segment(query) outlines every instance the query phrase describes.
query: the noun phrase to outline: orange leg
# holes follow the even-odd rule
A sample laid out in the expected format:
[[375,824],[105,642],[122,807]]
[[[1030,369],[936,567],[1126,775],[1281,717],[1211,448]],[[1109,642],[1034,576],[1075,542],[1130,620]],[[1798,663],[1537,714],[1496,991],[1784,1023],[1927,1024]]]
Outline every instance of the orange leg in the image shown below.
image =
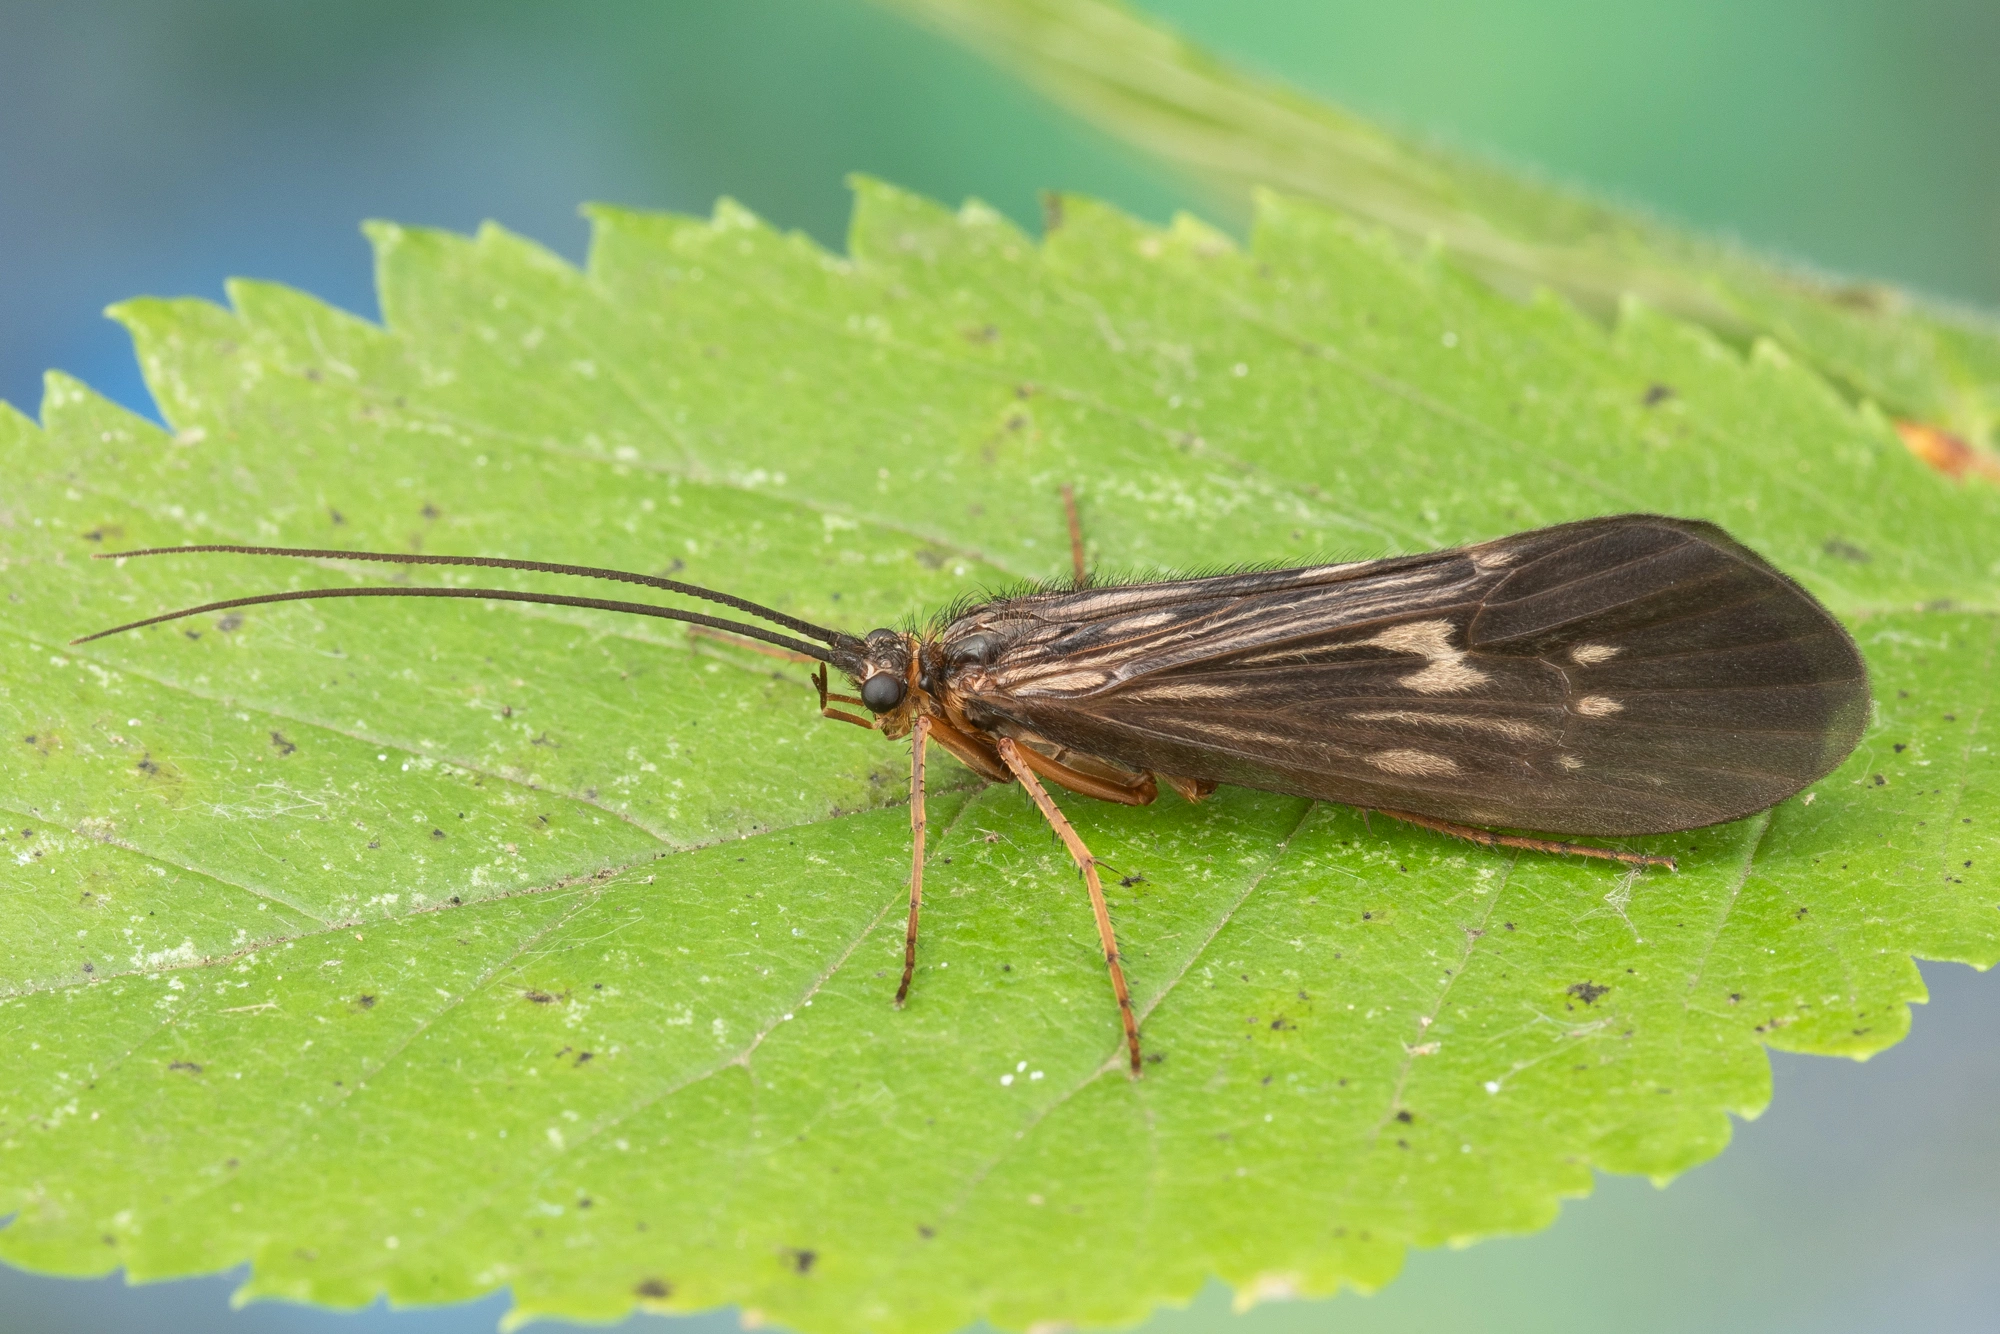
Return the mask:
[[1082,588],[1088,585],[1084,548],[1073,486],[1065,483],[1060,490],[1067,522],[1076,587]]
[[1157,786],[1152,775],[1144,772],[1133,774],[1129,781],[1123,782],[1083,772],[1025,746],[1018,746],[1018,751],[1023,762],[1041,776],[1082,795],[1126,805],[1149,805],[1157,798]]
[[925,750],[932,724],[930,717],[919,715],[912,730],[911,804],[912,854],[909,908],[906,932],[904,968],[895,999],[898,1009],[903,1005],[911,986],[916,956],[927,824],[925,810]]
[[1138,1029],[1111,920],[1094,858],[1035,776],[1023,750],[1011,738],[1000,738],[996,750],[1058,835],[1082,873],[1090,897],[1110,978],[1121,1016],[1129,1056],[1130,1074],[1136,1079],[1142,1072]]
[[741,636],[700,626],[689,626],[687,632],[690,638],[708,639],[759,654],[787,661],[801,663],[817,661],[806,655],[763,643]]
[[876,730],[876,723],[845,711],[828,707],[829,700],[845,703],[863,704],[858,698],[829,692],[827,667],[823,663],[811,679],[818,692],[822,716],[828,718],[864,727],[870,730]]
[[1660,866],[1672,870],[1677,868],[1673,857],[1634,853],[1525,836],[1505,835],[1488,830],[1458,824],[1418,814],[1382,809],[1380,813],[1396,819],[1464,839],[1485,847],[1512,847],[1548,853],[1579,856],[1615,861],[1634,866]]

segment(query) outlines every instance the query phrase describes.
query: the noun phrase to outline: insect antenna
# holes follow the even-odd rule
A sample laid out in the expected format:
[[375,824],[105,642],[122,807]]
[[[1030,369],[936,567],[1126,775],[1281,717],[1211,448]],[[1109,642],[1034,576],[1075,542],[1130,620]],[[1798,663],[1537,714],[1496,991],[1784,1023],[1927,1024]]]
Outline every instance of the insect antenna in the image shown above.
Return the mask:
[[[498,568],[633,583],[724,605],[753,615],[838,649],[859,649],[860,642],[855,636],[825,628],[736,596],[661,577],[604,568],[506,558],[216,544],[193,544],[95,554],[94,559],[118,559],[164,555],[211,553],[282,556],[291,558],[369,561],[397,564]],[[643,604],[581,602],[508,596],[504,600],[554,602],[558,605],[590,605],[630,611]],[[736,623],[680,616],[667,617],[713,627],[741,629]],[[788,644],[792,641],[752,635],[770,642]],[[176,614],[192,614],[221,604]],[[821,660],[828,660],[822,652],[812,654]],[[153,623],[148,620],[121,629]],[[658,614],[657,608],[639,614]]]
[[836,666],[839,644],[831,647],[805,642],[764,628],[672,608],[614,600],[494,589],[362,587],[358,588],[293,590],[217,601],[152,616],[71,640],[73,646],[138,628],[211,612],[253,605],[334,598],[373,597],[423,597],[489,600],[575,607],[655,617],[727,631],[781,647]]

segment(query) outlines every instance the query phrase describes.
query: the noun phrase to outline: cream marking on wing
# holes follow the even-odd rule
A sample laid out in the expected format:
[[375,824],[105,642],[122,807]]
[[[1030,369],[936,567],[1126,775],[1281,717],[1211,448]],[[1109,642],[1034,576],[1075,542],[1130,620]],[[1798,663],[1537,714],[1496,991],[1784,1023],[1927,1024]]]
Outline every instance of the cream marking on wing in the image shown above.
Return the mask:
[[1604,717],[1623,711],[1624,705],[1618,701],[1606,696],[1584,696],[1577,700],[1574,706],[1574,712],[1586,717]]
[[1573,771],[1583,767],[1583,761],[1574,755],[1562,754],[1557,757],[1558,764],[1565,770]]
[[1571,648],[1570,657],[1575,663],[1585,666],[1597,665],[1614,657],[1622,650],[1616,646],[1598,644],[1580,643]]
[[1476,568],[1482,571],[1507,568],[1518,560],[1518,552],[1502,549],[1474,549],[1469,553]]
[[1366,757],[1371,764],[1388,772],[1413,777],[1445,776],[1460,773],[1460,766],[1448,757],[1414,749],[1394,749],[1375,753]]
[[1024,692],[1041,693],[1086,690],[1101,686],[1111,680],[1111,674],[1103,671],[1074,671],[1054,676],[1036,677],[1024,683],[1022,688]]
[[1414,710],[1371,710],[1350,715],[1356,720],[1399,722],[1417,725],[1435,726],[1465,731],[1486,731],[1517,741],[1544,741],[1551,738],[1548,730],[1522,721],[1511,719],[1427,713]]
[[1426,667],[1398,679],[1401,685],[1423,694],[1443,694],[1463,691],[1488,681],[1488,675],[1469,665],[1466,652],[1451,643],[1452,623],[1443,619],[1395,625],[1362,643],[1392,650],[1419,654],[1427,660]]
[[1176,613],[1172,611],[1160,611],[1121,618],[1108,624],[1113,632],[1125,632],[1148,629],[1167,623],[1175,619]]
[[1235,699],[1242,693],[1236,686],[1188,681],[1184,682],[1165,682],[1149,685],[1131,692],[1130,698],[1151,702],[1180,702]]

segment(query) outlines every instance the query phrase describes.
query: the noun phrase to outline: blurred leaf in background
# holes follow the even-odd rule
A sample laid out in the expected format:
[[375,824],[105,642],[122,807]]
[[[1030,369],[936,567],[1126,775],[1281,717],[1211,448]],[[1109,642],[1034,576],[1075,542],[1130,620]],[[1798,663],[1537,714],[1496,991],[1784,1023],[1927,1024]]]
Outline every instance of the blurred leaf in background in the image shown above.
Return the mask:
[[1114,0],[888,0],[892,4],[996,55],[1060,101],[1239,200],[1259,185],[1289,190],[1382,224],[1414,244],[1436,243],[1501,289],[1522,294],[1549,287],[1604,315],[1629,294],[1732,337],[1778,336],[1832,378],[1902,417],[1954,432],[1982,450],[1991,447],[2000,411],[2000,328],[1988,319],[1892,289],[1789,271],[1730,246],[1489,166],[1476,157],[1388,133],[1353,115],[1242,74]]

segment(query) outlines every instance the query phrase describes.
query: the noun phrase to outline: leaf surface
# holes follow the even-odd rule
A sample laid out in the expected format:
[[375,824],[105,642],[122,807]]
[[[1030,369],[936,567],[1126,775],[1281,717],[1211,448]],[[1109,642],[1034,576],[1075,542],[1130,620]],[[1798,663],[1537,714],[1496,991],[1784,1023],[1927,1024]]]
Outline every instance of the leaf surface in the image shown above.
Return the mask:
[[[1667,1177],[1713,1154],[1769,1097],[1766,1047],[1863,1057],[1898,1040],[1923,989],[1911,956],[1993,963],[2000,790],[1992,750],[2000,500],[1928,474],[1885,425],[1767,344],[1744,355],[1636,304],[1608,331],[1553,297],[1521,304],[1308,205],[1267,196],[1248,253],[1191,220],[1157,231],[1075,198],[1039,244],[976,204],[954,213],[864,181],[847,258],[722,206],[710,222],[601,209],[587,274],[514,237],[375,228],[385,328],[278,287],[236,283],[230,307],[142,300],[121,308],[171,430],[163,432],[57,376],[38,424],[0,416],[5,851],[0,1101],[0,1254],[43,1271],[165,1277],[255,1262],[249,1292],[340,1305],[453,1301],[509,1284],[521,1313],[596,1317],[735,1302],[807,1331],[1129,1321],[1219,1275],[1250,1297],[1382,1284],[1408,1248],[1539,1228],[1600,1169]],[[860,632],[1067,563],[1062,484],[1075,485],[1094,559],[1124,569],[1392,554],[1630,508],[1714,519],[1802,580],[1852,626],[1872,669],[1878,715],[1854,758],[1802,798],[1740,824],[1633,843],[1682,858],[1674,876],[1494,853],[1341,809],[1241,789],[1137,810],[1063,801],[1104,863],[1149,1051],[1163,1058],[1130,1083],[1082,889],[1024,797],[936,762],[922,958],[910,1007],[892,1009],[907,869],[906,752],[817,719],[803,669],[654,623],[514,603],[328,602],[247,609],[70,648],[71,636],[172,606],[265,589],[382,581],[380,568],[208,558],[93,564],[97,550],[212,540],[499,554],[672,573]]]

